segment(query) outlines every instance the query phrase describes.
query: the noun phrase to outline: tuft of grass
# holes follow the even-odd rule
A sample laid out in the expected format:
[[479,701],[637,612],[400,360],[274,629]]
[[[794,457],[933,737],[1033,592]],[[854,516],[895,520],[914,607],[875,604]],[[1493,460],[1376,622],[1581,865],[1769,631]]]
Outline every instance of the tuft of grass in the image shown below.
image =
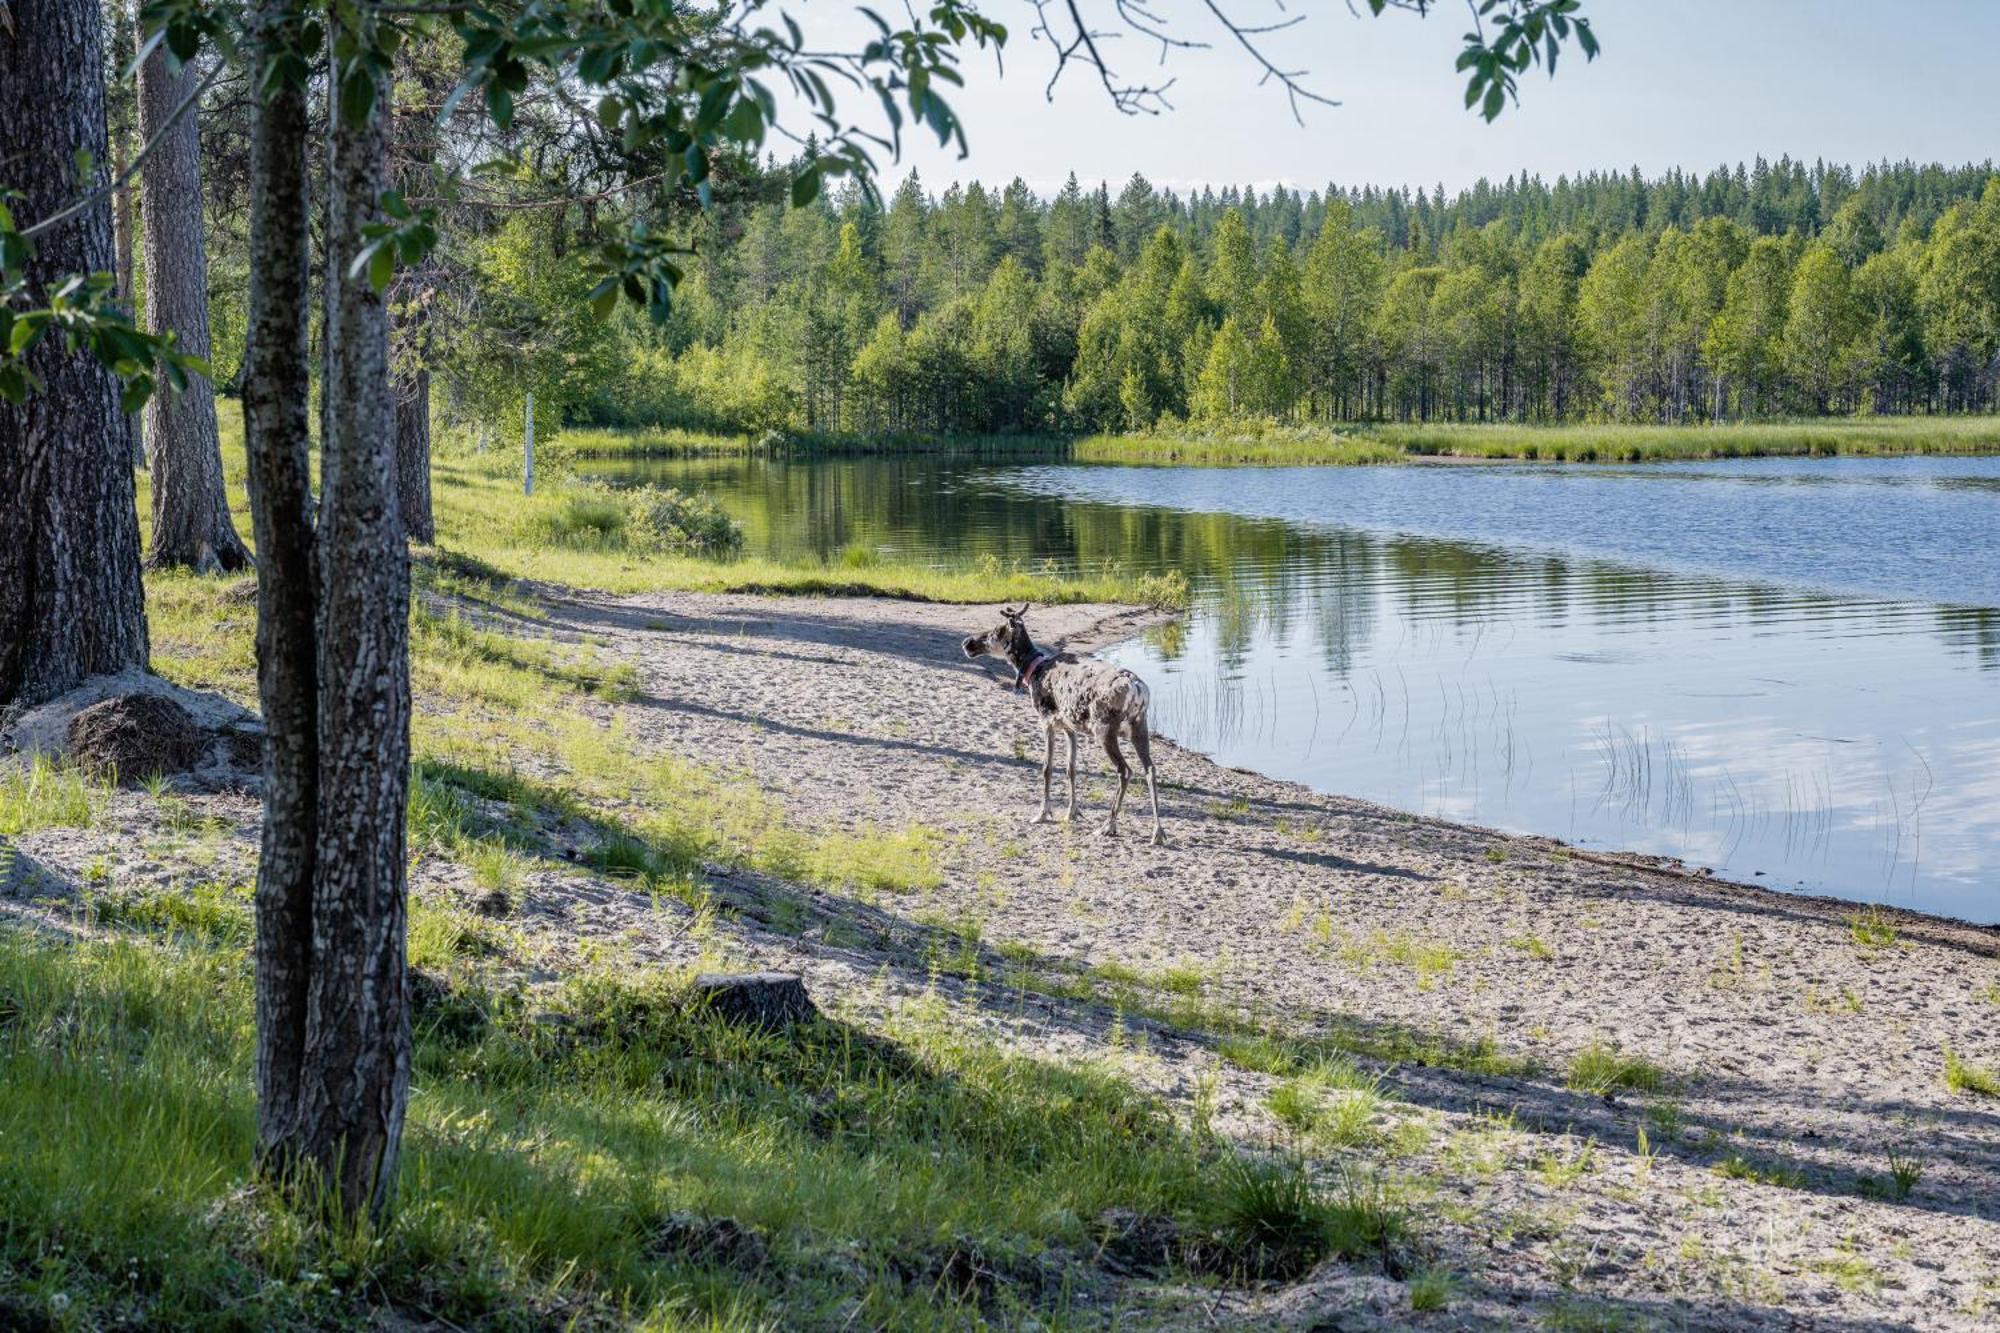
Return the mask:
[[1505,942],[1507,946],[1530,957],[1544,961],[1552,959],[1557,955],[1555,949],[1537,935],[1531,933],[1520,936],[1510,937]]
[[16,836],[51,827],[90,827],[109,789],[75,766],[38,753],[23,760],[0,763],[0,836]]
[[1336,1055],[1323,1058],[1311,1067],[1277,1084],[1269,1095],[1268,1105],[1275,1116],[1301,1137],[1323,1147],[1355,1147],[1375,1142],[1381,1136],[1374,1123],[1382,1108],[1382,1076],[1360,1070],[1352,1061]]
[[1848,921],[1851,938],[1856,947],[1866,953],[1894,947],[1898,941],[1898,934],[1892,919],[1879,908],[1871,907],[1849,915]]
[[1218,1053],[1229,1062],[1249,1071],[1286,1077],[1299,1071],[1302,1063],[1299,1049],[1292,1044],[1262,1033],[1243,1036],[1234,1036],[1223,1039],[1218,1046]]
[[1891,1197],[1899,1201],[1907,1198],[1921,1179],[1926,1165],[1922,1157],[1904,1148],[1892,1144],[1887,1151]]
[[1433,1313],[1446,1311],[1457,1292],[1457,1281],[1449,1271],[1441,1268],[1427,1268],[1412,1275],[1407,1284],[1411,1310],[1417,1313]]
[[168,937],[186,937],[215,944],[246,946],[255,938],[249,884],[206,880],[135,894],[101,894],[90,900],[90,911],[101,924],[125,926]]
[[1739,1154],[1732,1154],[1715,1164],[1712,1170],[1724,1178],[1742,1180],[1789,1189],[1803,1189],[1806,1185],[1806,1176],[1802,1169],[1782,1163],[1753,1161]]
[[1355,1171],[1344,1172],[1339,1195],[1329,1195],[1319,1187],[1302,1158],[1264,1159],[1238,1156],[1230,1160],[1221,1172],[1214,1204],[1215,1233],[1226,1269],[1254,1280],[1293,1280],[1328,1256],[1352,1259],[1375,1256],[1387,1259],[1409,1234],[1407,1210],[1393,1198],[1380,1177]]
[[1610,1043],[1592,1042],[1571,1059],[1565,1083],[1574,1090],[1599,1095],[1616,1091],[1657,1092],[1666,1087],[1667,1075],[1663,1069],[1642,1057],[1621,1055]]
[[1954,1093],[1965,1093],[1990,1097],[2000,1097],[2000,1073],[1990,1068],[1968,1062],[1958,1057],[1947,1044],[1943,1049],[1944,1068],[1943,1075],[1946,1086]]

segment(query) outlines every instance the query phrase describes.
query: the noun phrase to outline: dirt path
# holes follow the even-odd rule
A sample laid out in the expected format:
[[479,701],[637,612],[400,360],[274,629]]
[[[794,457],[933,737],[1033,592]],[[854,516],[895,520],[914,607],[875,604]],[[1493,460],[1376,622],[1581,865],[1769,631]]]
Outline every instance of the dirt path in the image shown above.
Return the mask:
[[[1137,1019],[1042,993],[1020,973],[1084,980],[1166,1015],[1143,1061],[1157,1087],[1188,1100],[1208,1095],[1237,1132],[1276,1138],[1282,1129],[1262,1108],[1273,1080],[1219,1058],[1201,1030],[1247,1014],[1287,1034],[1398,1057],[1385,1084],[1400,1100],[1379,1126],[1396,1171],[1428,1198],[1462,1291],[1452,1318],[1527,1318],[1520,1303],[1603,1297],[1634,1319],[1706,1326],[1991,1327],[2000,1313],[2000,1100],[1947,1089],[1944,1049],[1980,1066],[2000,1065],[2000,932],[1896,913],[1857,932],[1851,907],[1574,855],[1556,845],[1427,820],[1217,766],[1172,744],[1159,746],[1169,845],[1094,837],[1113,784],[1099,756],[1079,824],[1032,827],[1040,743],[1025,701],[957,652],[959,638],[987,627],[990,610],[880,601],[669,595],[559,602],[556,628],[598,639],[641,673],[641,697],[617,709],[645,746],[749,772],[796,815],[819,825],[925,826],[942,834],[942,884],[866,906],[819,894],[823,911],[870,923],[874,942],[951,932],[1015,971],[1018,992],[983,1005],[1043,1044],[1100,1050]],[[830,946],[840,933],[809,930],[750,941],[757,956],[828,973],[881,965],[868,951]],[[1217,1316],[1315,1318],[1332,1304],[1369,1303],[1367,1284],[1308,1285],[1275,1301],[1224,1300]],[[1037,610],[1030,625],[1043,641],[1103,642],[1135,630],[1129,613],[1090,606]],[[1646,1062],[1606,1093],[1570,1063],[1592,1049]],[[1891,1152],[1922,1169],[1908,1197],[1892,1202]],[[948,991],[977,1008],[983,992],[946,978]]]

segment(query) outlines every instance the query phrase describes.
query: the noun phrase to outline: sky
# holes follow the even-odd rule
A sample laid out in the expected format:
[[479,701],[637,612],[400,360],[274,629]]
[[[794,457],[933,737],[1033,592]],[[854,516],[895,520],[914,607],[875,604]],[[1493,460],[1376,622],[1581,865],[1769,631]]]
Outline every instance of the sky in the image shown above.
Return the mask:
[[[1278,90],[1257,86],[1258,71],[1194,0],[1155,0],[1152,9],[1184,34],[1219,39],[1213,48],[1170,55],[1175,110],[1155,116],[1120,115],[1087,69],[1073,65],[1049,102],[1043,94],[1054,61],[1049,43],[1032,37],[1033,11],[1025,0],[987,0],[986,12],[1010,26],[1004,79],[989,54],[966,60],[967,87],[953,101],[968,128],[970,157],[939,149],[931,136],[906,138],[903,161],[882,174],[897,181],[914,165],[934,191],[957,179],[1003,183],[1018,174],[1046,195],[1073,169],[1088,186],[1105,179],[1114,191],[1137,170],[1161,187],[1363,184],[1460,187],[1522,171],[1544,176],[1637,166],[1650,178],[1674,166],[1702,170],[1763,155],[1860,164],[1887,158],[1960,163],[2000,157],[1991,53],[2000,49],[2000,0],[1583,0],[1604,49],[1594,64],[1567,50],[1554,80],[1532,70],[1521,79],[1521,103],[1490,125],[1463,108],[1463,80],[1452,68],[1469,21],[1462,5],[1446,0],[1426,19],[1403,13],[1356,17],[1335,0],[1222,0],[1230,13],[1248,22],[1303,13],[1306,20],[1269,41],[1274,59],[1311,72],[1304,82],[1342,105],[1306,107],[1301,127]],[[1153,82],[1158,48],[1129,36],[1109,58],[1121,74]],[[1085,13],[1108,13],[1112,0],[1080,0]]]

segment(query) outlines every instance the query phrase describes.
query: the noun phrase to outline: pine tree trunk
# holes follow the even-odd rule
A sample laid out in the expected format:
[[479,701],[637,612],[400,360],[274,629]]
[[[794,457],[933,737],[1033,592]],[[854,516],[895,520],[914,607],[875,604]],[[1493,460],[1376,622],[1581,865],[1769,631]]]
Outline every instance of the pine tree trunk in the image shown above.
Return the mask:
[[318,756],[316,627],[318,592],[309,455],[309,265],[308,119],[306,91],[270,77],[275,63],[302,40],[302,19],[287,0],[261,0],[253,20],[256,33],[254,87],[272,86],[254,114],[250,171],[250,284],[242,392],[250,504],[257,551],[259,692],[267,733],[264,763],[264,817],[255,897],[258,1136],[259,1169],[284,1180],[299,1165],[295,1151],[296,1122],[305,1078],[307,996],[312,967],[312,896],[317,842]]
[[[36,703],[72,688],[89,675],[146,666],[148,651],[131,460],[134,440],[116,379],[93,358],[68,353],[59,337],[45,337],[28,357],[28,368],[44,386],[19,407],[0,402],[0,706]],[[97,0],[13,0],[11,36],[0,38],[0,176],[22,195],[10,203],[16,220],[26,227],[73,202],[79,189],[74,170],[79,152],[102,164],[107,158],[102,17]],[[67,274],[110,271],[114,264],[111,200],[106,197],[39,237],[27,275],[34,296]]]
[[[146,255],[146,325],[153,332],[173,331],[182,350],[206,358],[210,349],[198,127],[193,109],[167,130],[166,121],[197,85],[198,73],[191,65],[171,73],[165,49],[156,47],[139,68],[138,121],[142,142],[158,140],[142,171],[141,217]],[[234,571],[248,565],[250,556],[231,523],[225,491],[213,388],[205,379],[194,376],[183,394],[156,393],[144,410],[144,428],[152,477],[152,566]]]
[[[405,966],[405,817],[409,761],[408,554],[400,511],[388,358],[386,302],[365,278],[344,276],[367,242],[362,229],[377,219],[376,202],[386,184],[388,87],[378,76],[373,110],[360,125],[342,114],[332,129],[328,244],[333,268],[343,274],[335,299],[332,377],[324,388],[330,429],[322,443],[323,485],[319,520],[320,600],[319,778],[313,910],[313,960],[307,1000],[305,1073],[295,1150],[333,1190],[344,1215],[382,1215],[393,1193],[410,1072],[411,1044]],[[373,23],[367,6],[348,22]]]
[[399,486],[399,505],[408,540],[427,544],[435,541],[431,488],[430,371],[421,366],[411,374],[398,377],[396,385],[395,431]]

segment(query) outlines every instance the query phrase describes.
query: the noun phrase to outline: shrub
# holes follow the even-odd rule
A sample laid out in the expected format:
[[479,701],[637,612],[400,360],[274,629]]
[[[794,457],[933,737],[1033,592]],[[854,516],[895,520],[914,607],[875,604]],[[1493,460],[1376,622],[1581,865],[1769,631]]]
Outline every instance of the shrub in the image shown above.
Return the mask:
[[651,554],[681,554],[719,557],[737,554],[744,540],[740,527],[709,497],[648,485],[617,489],[598,482],[572,482],[533,506],[520,526],[520,536],[525,543]]

